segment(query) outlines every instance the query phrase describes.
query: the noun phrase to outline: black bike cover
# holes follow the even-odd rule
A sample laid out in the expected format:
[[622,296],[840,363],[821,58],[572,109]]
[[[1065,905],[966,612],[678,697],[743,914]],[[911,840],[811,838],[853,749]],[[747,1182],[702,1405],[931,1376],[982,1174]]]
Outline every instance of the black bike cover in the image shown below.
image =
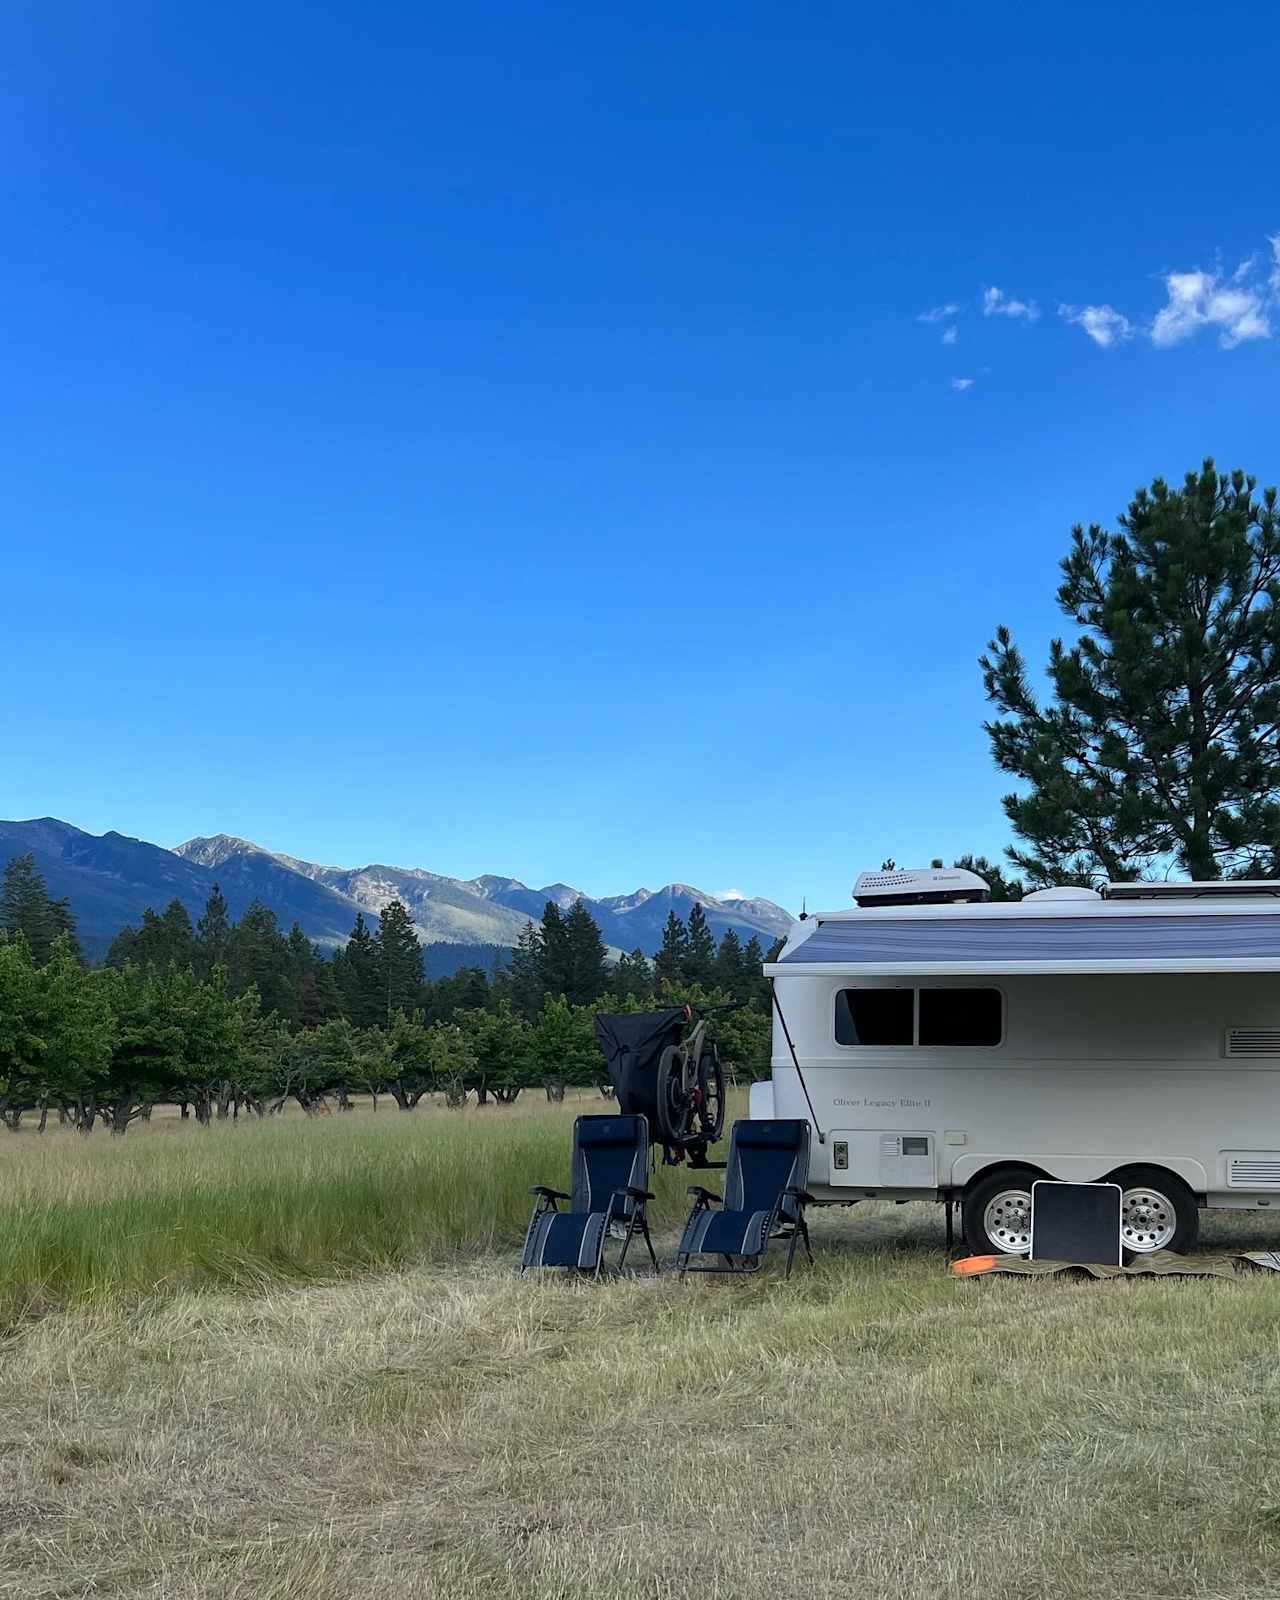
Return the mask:
[[687,1020],[683,1007],[658,1011],[595,1015],[595,1032],[617,1095],[619,1110],[627,1114],[642,1114],[648,1118],[652,1138],[660,1138],[657,1111],[657,1072],[660,1055],[665,1046],[679,1044]]

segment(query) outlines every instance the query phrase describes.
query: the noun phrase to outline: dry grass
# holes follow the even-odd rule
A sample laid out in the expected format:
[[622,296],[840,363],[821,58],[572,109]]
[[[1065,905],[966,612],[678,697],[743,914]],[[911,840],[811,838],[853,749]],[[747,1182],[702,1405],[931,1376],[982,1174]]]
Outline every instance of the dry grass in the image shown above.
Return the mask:
[[[1280,1281],[953,1282],[943,1270],[940,1218],[932,1208],[863,1207],[819,1220],[819,1268],[738,1283],[637,1277],[599,1284],[516,1281],[505,1246],[330,1282],[105,1295],[18,1325],[0,1348],[0,1594],[28,1597],[117,1595],[226,1600],[638,1597],[991,1596],[998,1600],[1273,1596],[1280,1587]],[[564,1143],[564,1116],[526,1118],[535,1143],[544,1124]],[[515,1137],[516,1121],[480,1128],[479,1137]]]

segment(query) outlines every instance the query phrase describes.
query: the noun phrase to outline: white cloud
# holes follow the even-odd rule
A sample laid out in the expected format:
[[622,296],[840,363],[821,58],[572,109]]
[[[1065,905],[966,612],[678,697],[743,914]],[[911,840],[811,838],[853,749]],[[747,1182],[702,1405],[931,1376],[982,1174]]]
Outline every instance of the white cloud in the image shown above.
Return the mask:
[[1280,297],[1280,233],[1268,236],[1273,260],[1269,278],[1269,285],[1271,292],[1274,296]]
[[971,377],[955,377],[950,380],[950,384],[952,389],[957,392],[964,392],[973,386],[975,379]]
[[749,898],[743,890],[735,888],[715,891],[714,898],[721,903],[734,900],[743,900]]
[[1224,284],[1219,273],[1197,271],[1167,273],[1164,280],[1167,300],[1152,322],[1149,335],[1157,347],[1168,348],[1189,338],[1206,328],[1217,328],[1219,346],[1228,350],[1247,340],[1271,337],[1271,329],[1265,292],[1248,284],[1248,270],[1243,279],[1238,272],[1229,284]]
[[1031,322],[1037,321],[1041,313],[1038,305],[1034,300],[1026,301],[1008,297],[1002,290],[996,287],[989,287],[984,290],[982,303],[983,315],[989,317],[995,315]]
[[956,303],[949,303],[929,309],[917,315],[918,322],[931,324],[946,320],[957,315],[960,308]]
[[1109,305],[1077,307],[1060,303],[1057,313],[1066,321],[1081,328],[1096,344],[1105,349],[1116,343],[1131,338],[1135,329],[1129,319]]
[[958,329],[953,325],[945,329],[941,337],[941,342],[945,345],[953,345],[957,342],[958,334]]

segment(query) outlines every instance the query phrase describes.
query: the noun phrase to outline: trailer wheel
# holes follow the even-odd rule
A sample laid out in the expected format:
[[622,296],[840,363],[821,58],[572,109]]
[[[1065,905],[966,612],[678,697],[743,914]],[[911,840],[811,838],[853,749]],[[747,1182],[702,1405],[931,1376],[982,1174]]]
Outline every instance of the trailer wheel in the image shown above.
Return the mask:
[[962,1221],[966,1243],[973,1254],[1029,1255],[1030,1249],[1031,1207],[1031,1186],[1040,1176],[1038,1172],[1023,1168],[1002,1168],[980,1179],[966,1191],[962,1206]]
[[1183,1181],[1167,1170],[1153,1166],[1134,1166],[1120,1169],[1108,1175],[1105,1181],[1119,1184],[1123,1190],[1121,1225],[1123,1249],[1133,1254],[1149,1254],[1162,1249],[1185,1254],[1194,1244],[1198,1235],[1199,1213],[1194,1197]]

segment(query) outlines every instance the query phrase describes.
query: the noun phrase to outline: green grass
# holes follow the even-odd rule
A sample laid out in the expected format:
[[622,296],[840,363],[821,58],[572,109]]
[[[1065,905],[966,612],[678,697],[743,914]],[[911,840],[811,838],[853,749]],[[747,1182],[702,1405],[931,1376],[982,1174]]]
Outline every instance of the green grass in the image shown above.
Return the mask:
[[[532,1183],[567,1184],[570,1116],[606,1109],[598,1098],[567,1107],[523,1106],[451,1112],[433,1108],[226,1126],[142,1125],[123,1140],[69,1133],[21,1135],[0,1145],[0,1327],[51,1308],[200,1287],[249,1287],[385,1269],[479,1252],[515,1251],[528,1221]],[[674,1214],[684,1205],[684,1175],[658,1173],[660,1201]]]
[[[8,1202],[0,1211],[0,1272],[25,1271],[26,1307],[0,1339],[0,1594],[20,1600],[68,1600],[88,1594],[146,1600],[733,1600],[938,1600],[1264,1600],[1280,1590],[1280,1280],[956,1281],[947,1272],[937,1207],[865,1205],[815,1218],[818,1265],[784,1281],[776,1263],[754,1280],[516,1278],[512,1267],[532,1181],[565,1177],[572,1108],[356,1117],[262,1127],[140,1130],[122,1144],[19,1138],[0,1145]],[[1276,1245],[1258,1217],[1209,1223],[1206,1245]],[[657,1213],[670,1233],[683,1213],[685,1174],[664,1173]]]

